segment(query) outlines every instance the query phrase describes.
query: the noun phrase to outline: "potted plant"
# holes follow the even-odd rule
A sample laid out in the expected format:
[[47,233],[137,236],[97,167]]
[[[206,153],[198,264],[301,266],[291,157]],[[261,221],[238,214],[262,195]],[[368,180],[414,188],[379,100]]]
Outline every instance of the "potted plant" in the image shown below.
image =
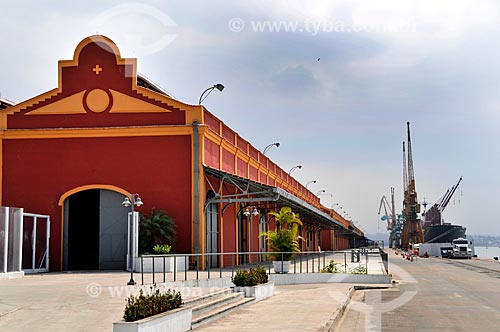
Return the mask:
[[169,216],[165,210],[157,209],[152,208],[149,217],[143,214],[140,215],[139,232],[139,253],[151,253],[155,245],[171,243],[175,242],[177,234],[176,230],[177,228],[173,218]]
[[180,332],[191,330],[192,312],[192,308],[182,308],[182,298],[180,292],[171,290],[163,291],[151,287],[150,291],[145,293],[141,288],[138,295],[130,295],[126,304],[122,321],[113,323],[113,332],[124,332],[155,331],[164,330]]
[[268,243],[268,249],[271,253],[269,255],[273,261],[274,269],[276,273],[289,273],[290,262],[294,257],[295,253],[300,252],[299,241],[298,228],[302,223],[298,214],[294,213],[290,207],[282,207],[279,212],[270,212],[271,215],[275,217],[276,229],[261,233],[260,236],[264,236]]
[[241,292],[245,294],[245,297],[253,297],[257,301],[259,301],[274,295],[274,282],[268,281],[268,276],[264,267],[260,266],[256,268],[250,268],[250,270],[238,270],[231,280],[236,287],[232,287],[233,292]]
[[165,266],[165,272],[174,272],[174,259],[176,259],[176,271],[184,271],[186,268],[185,257],[180,256],[163,257],[170,253],[171,247],[168,243],[173,243],[176,239],[176,225],[173,218],[167,214],[166,210],[156,209],[153,208],[149,216],[142,214],[140,215],[139,232],[139,255],[164,255],[159,257],[143,257],[141,263],[141,258],[137,257],[135,261],[135,270],[139,272],[143,269],[144,272],[153,272],[153,263],[155,272],[162,272]]

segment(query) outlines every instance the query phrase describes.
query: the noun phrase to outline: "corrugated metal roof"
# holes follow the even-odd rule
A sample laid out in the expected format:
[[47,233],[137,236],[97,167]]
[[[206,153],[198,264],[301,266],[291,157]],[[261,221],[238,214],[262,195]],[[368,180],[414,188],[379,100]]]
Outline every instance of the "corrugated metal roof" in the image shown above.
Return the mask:
[[[228,178],[232,184],[240,188],[247,188],[248,192],[243,192],[238,198],[231,194],[231,197],[218,197],[212,200],[212,202],[222,202],[233,203],[242,202],[247,203],[258,202],[262,202],[266,201],[270,203],[273,202],[281,206],[289,206],[302,216],[306,217],[306,219],[314,220],[316,224],[320,224],[324,227],[334,229],[334,228],[341,229],[348,231],[342,223],[331,216],[301,199],[281,188],[266,185],[228,173],[205,166],[204,169],[206,174],[220,179],[224,178]],[[260,195],[253,195],[257,193]]]

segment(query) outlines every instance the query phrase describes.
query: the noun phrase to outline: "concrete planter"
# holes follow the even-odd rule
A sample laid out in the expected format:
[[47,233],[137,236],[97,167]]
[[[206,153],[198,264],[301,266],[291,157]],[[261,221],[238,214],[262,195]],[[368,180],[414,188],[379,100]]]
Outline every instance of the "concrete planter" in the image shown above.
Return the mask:
[[245,297],[253,297],[256,301],[260,301],[274,295],[275,289],[274,282],[270,281],[266,283],[254,286],[240,287],[232,287],[233,292],[241,292],[245,294]]
[[[185,271],[188,266],[186,260],[187,257],[179,256],[170,256],[164,258],[162,257],[156,257],[152,258],[148,257],[143,258],[143,267],[145,273],[149,273],[153,272],[153,259],[154,261],[154,270],[157,274],[163,272],[163,262],[165,258],[165,273],[166,272],[174,272],[174,259],[176,260],[175,265],[175,272]],[[136,256],[134,263],[134,270],[137,272],[141,272],[141,258]]]
[[113,323],[113,332],[158,332],[162,331],[177,332],[182,332],[191,330],[192,314],[192,308],[179,308],[173,310],[149,317],[133,322],[128,322],[122,321]]
[[288,273],[290,269],[290,261],[273,261],[273,265],[275,273]]

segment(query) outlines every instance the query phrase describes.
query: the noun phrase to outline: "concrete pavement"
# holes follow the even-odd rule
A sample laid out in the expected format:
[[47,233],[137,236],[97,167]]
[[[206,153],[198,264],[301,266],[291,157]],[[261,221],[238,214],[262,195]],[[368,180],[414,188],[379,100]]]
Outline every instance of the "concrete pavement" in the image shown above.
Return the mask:
[[333,322],[339,309],[344,305],[347,298],[347,294],[352,285],[346,284],[309,284],[301,285],[276,286],[276,295],[270,298],[243,308],[195,330],[199,332],[218,331],[328,331]]
[[[131,293],[137,293],[142,286],[125,286],[130,276],[125,272],[103,273],[92,273],[54,273],[31,275],[18,279],[0,279],[0,331],[18,332],[31,331],[49,331],[53,332],[80,331],[107,332],[112,331],[112,323],[121,319],[127,296]],[[237,329],[249,331],[281,329],[283,319],[287,331],[313,331],[325,326],[334,317],[334,313],[345,303],[346,296],[351,284],[334,284],[277,286],[276,296],[241,309],[212,323],[206,327],[208,331],[233,331],[237,322]],[[196,287],[184,287],[179,289],[183,295],[183,299],[199,296],[212,289]],[[143,286],[147,289],[151,286]]]
[[[121,320],[127,297],[131,294],[137,294],[141,288],[147,290],[151,286],[126,286],[131,274],[127,272],[69,272],[30,275],[17,279],[0,279],[0,331],[18,332],[25,331],[82,331],[105,332],[112,331],[112,323]],[[286,285],[276,287],[276,295],[269,299],[247,306],[208,325],[201,327],[199,331],[232,331],[236,328],[240,330],[253,331],[284,329],[288,331],[313,331],[330,326],[335,318],[340,317],[336,313],[346,302],[348,292],[353,284],[333,282],[335,283]],[[180,272],[177,276],[177,288],[182,294],[184,300],[202,295],[215,289],[210,287],[214,284],[219,287],[227,287],[230,283],[231,270],[225,269],[222,271],[212,270],[210,285],[205,280],[196,281],[196,271]],[[361,257],[360,262],[350,263],[350,254],[341,253],[331,257],[320,256],[316,259],[296,262],[296,272],[317,271],[321,264],[327,264],[331,259],[348,265],[341,269],[348,271],[361,265],[367,267],[368,271],[376,277],[384,273],[384,268],[379,257]],[[155,280],[162,288],[172,288],[173,284],[162,285],[163,275],[157,274]],[[209,274],[205,271],[197,274],[201,280]],[[152,283],[152,274],[145,278],[146,283]],[[325,276],[331,279],[342,276],[335,274]],[[135,273],[136,282],[141,282],[140,274]],[[173,275],[169,274],[165,280],[173,282]],[[322,274],[316,274],[309,279],[313,280]],[[202,286],[206,287],[187,287],[185,286]],[[221,273],[224,278],[217,278]],[[182,283],[185,276],[188,280]]]
[[386,291],[356,291],[338,327],[335,332],[388,331],[438,331],[442,332],[477,331],[500,331],[500,264],[495,261],[467,260],[446,260],[435,258],[420,258],[413,263],[391,253],[390,258],[390,269],[398,283],[398,290]]

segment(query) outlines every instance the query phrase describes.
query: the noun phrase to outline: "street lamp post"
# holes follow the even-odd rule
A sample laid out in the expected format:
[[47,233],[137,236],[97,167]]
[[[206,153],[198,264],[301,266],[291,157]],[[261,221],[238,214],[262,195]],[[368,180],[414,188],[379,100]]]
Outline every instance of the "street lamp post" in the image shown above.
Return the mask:
[[302,167],[302,165],[297,165],[293,167],[292,167],[289,172],[288,174],[291,175],[291,174],[294,170],[298,168],[299,169],[303,168]]
[[138,193],[135,194],[131,194],[130,197],[126,196],[121,204],[126,207],[131,207],[131,215],[129,231],[129,255],[130,275],[130,279],[127,285],[135,285],[136,283],[133,278],[134,266],[134,259],[133,255],[134,239],[133,235],[134,222],[133,224],[134,218],[134,212],[135,206],[139,206],[143,205],[143,203]]
[[312,183],[316,184],[315,183],[318,181],[314,180],[310,180],[312,181],[308,181],[306,184],[305,188],[307,189],[308,185]]
[[280,143],[278,142],[274,142],[276,143],[272,143],[266,146],[263,151],[263,155],[265,155],[267,151],[268,151],[274,146],[279,147],[280,145]]
[[[259,215],[259,212],[256,207],[246,207],[243,213],[244,216],[249,217],[250,217],[249,222],[250,229],[248,242],[251,243],[252,239],[253,229],[253,225],[251,221],[252,221],[253,217],[255,217]],[[249,244],[249,251],[251,251],[250,248],[251,248],[251,244]],[[249,254],[249,260],[251,263],[251,257]]]
[[[199,104],[200,106],[203,101],[203,100],[207,98],[210,93],[215,89],[220,90],[218,91],[222,92],[224,88],[224,85],[219,83],[217,84],[215,84],[212,86],[203,91],[203,92],[200,96],[199,100]],[[206,96],[203,95],[207,94],[206,95]]]

